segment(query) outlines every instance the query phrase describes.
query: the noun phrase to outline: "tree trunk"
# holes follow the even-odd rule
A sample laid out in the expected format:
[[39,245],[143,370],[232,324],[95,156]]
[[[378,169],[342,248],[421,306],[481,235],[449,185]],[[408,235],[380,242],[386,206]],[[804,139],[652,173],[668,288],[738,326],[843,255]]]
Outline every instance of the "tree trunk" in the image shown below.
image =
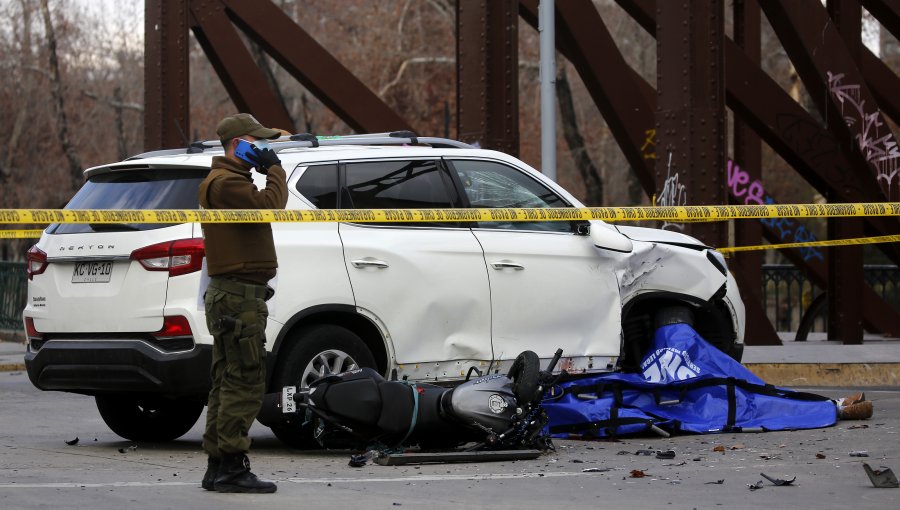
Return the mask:
[[578,171],[581,176],[585,186],[585,193],[584,202],[589,205],[596,206],[603,206],[603,187],[599,172],[587,151],[584,140],[577,123],[572,95],[567,76],[565,66],[560,66],[556,78],[556,94],[559,105],[561,122],[564,136]]
[[72,182],[72,189],[77,190],[83,183],[83,171],[79,157],[69,139],[68,130],[68,124],[65,112],[65,104],[63,94],[63,89],[60,76],[57,52],[57,44],[48,6],[48,0],[40,0],[40,6],[45,28],[48,46],[51,93],[55,110],[58,138],[69,165]]

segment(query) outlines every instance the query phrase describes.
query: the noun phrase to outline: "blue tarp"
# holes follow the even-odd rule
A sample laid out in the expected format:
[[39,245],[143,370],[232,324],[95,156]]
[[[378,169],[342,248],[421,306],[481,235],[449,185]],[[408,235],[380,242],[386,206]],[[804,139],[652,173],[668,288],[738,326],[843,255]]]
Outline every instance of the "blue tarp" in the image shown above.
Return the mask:
[[834,425],[838,419],[836,403],[826,397],[774,387],[767,384],[739,363],[709,344],[687,324],[661,326],[655,333],[653,344],[640,365],[641,373],[609,373],[562,383],[553,389],[543,405],[550,419],[549,431],[559,438],[574,434],[598,437],[616,436],[647,431],[653,425],[670,432],[715,433],[737,431],[744,429],[781,430],[818,428]]

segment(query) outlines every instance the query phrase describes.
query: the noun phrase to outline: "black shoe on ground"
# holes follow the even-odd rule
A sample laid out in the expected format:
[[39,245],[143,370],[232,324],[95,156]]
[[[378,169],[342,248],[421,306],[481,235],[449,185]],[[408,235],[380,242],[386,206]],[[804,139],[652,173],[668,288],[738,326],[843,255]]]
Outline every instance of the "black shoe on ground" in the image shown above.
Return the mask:
[[218,474],[214,482],[214,491],[225,493],[273,493],[277,490],[277,486],[271,482],[260,480],[250,471],[249,459],[243,454],[229,454],[223,453]]
[[202,488],[209,491],[214,491],[214,482],[218,475],[218,472],[220,468],[220,461],[217,459],[210,458],[208,460],[208,466],[201,483]]

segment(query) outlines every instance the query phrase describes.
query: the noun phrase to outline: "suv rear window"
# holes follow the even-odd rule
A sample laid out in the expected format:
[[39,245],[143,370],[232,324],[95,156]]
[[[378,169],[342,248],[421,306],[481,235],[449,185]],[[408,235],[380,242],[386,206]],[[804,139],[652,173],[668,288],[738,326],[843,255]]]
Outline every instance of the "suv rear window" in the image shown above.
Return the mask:
[[[195,168],[135,169],[98,174],[91,177],[64,208],[67,209],[199,209],[198,189],[200,184],[209,172],[209,168]],[[171,224],[156,224],[137,223],[133,224],[54,224],[47,231],[52,234],[63,234],[117,231],[149,230],[167,227]]]

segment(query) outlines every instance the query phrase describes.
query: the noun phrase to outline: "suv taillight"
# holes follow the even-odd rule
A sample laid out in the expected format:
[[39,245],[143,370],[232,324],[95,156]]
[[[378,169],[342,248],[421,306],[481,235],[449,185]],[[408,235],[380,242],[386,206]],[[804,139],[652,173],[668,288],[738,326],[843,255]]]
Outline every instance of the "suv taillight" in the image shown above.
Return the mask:
[[26,265],[26,271],[28,279],[32,280],[35,275],[42,274],[46,269],[48,265],[47,254],[36,246],[32,246],[28,251],[26,257],[27,264]]
[[159,339],[166,338],[192,336],[192,331],[189,323],[186,317],[182,316],[165,316],[163,326],[160,331],[153,333],[153,336]]
[[203,238],[191,238],[159,243],[135,250],[131,254],[130,259],[139,262],[147,271],[168,271],[169,276],[176,276],[190,273],[201,270],[202,261],[205,254]]
[[24,322],[27,339],[33,351],[36,351],[40,349],[44,342],[43,335],[36,329],[33,317],[25,317]]

